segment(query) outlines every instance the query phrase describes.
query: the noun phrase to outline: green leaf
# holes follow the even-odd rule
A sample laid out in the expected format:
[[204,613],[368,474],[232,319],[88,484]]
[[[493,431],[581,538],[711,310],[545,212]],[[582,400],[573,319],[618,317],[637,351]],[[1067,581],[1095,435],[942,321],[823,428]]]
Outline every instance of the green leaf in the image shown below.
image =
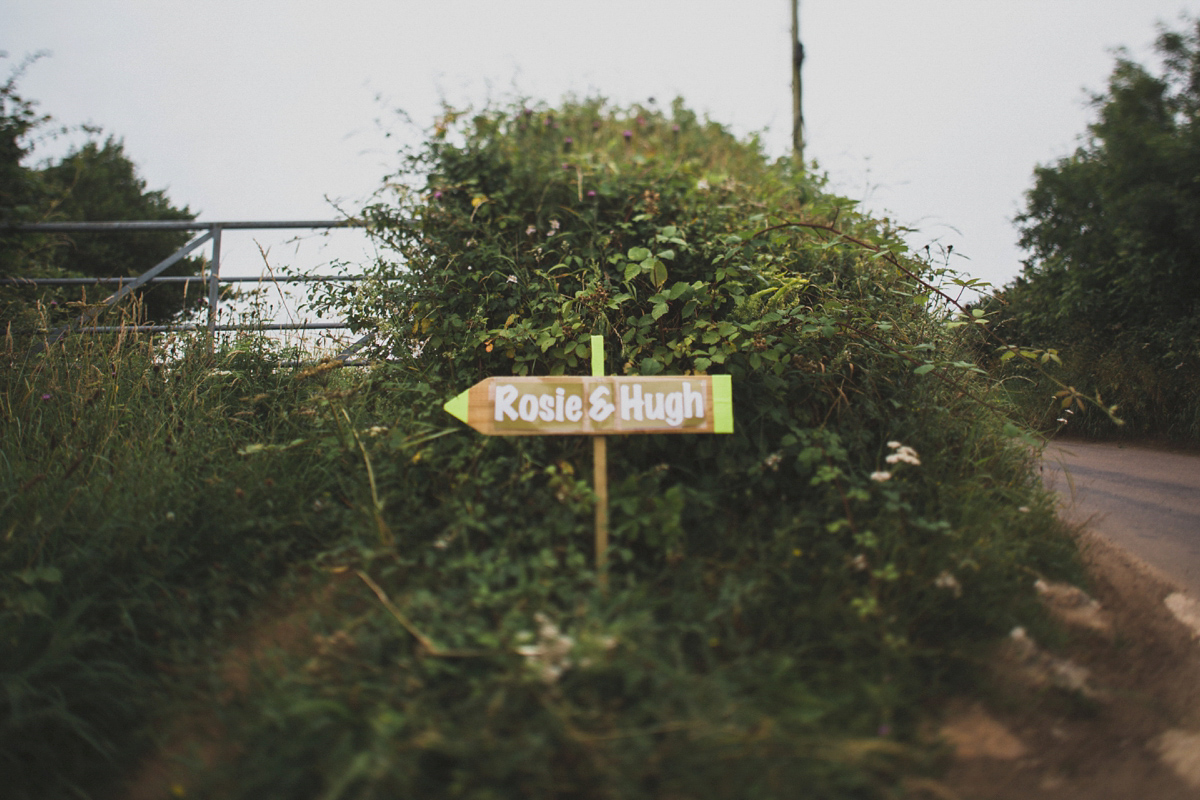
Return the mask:
[[662,372],[664,368],[662,363],[653,357],[647,357],[642,360],[641,365],[641,374],[646,375],[656,375]]
[[627,264],[624,270],[624,280],[629,281],[641,273],[642,269],[640,263],[632,263]]
[[[661,260],[655,258],[650,260],[651,265],[650,270],[651,278],[656,287],[661,288],[667,280],[668,276],[667,269]],[[643,266],[646,266],[644,261]]]
[[927,363],[917,367],[913,370],[914,374],[919,375],[923,375],[933,370],[936,365],[931,363]]
[[651,257],[651,251],[643,247],[634,247],[628,250],[627,256],[630,261],[641,262]]
[[669,306],[666,301],[659,301],[653,306],[651,314],[654,320],[658,320],[668,312]]

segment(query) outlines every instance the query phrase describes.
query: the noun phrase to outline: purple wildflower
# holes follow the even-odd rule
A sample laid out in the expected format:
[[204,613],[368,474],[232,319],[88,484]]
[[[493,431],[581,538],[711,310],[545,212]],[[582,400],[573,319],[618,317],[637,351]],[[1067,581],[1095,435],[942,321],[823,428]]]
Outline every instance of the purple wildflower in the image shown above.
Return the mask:
[[565,138],[563,143],[565,152],[570,152],[573,144],[573,138],[569,136]]
[[631,130],[627,129],[623,131],[622,135],[628,143],[632,138],[633,134]]
[[433,194],[433,198],[436,200],[440,199],[443,195],[442,191],[438,190],[436,190]]
[[681,130],[681,129],[680,125],[676,124],[675,123],[672,127],[673,133],[674,133],[678,134]]
[[47,401],[51,399],[52,395],[48,393],[41,395],[41,398],[43,401]]
[[589,190],[586,195],[590,198],[594,198],[597,196],[597,192],[594,190]]

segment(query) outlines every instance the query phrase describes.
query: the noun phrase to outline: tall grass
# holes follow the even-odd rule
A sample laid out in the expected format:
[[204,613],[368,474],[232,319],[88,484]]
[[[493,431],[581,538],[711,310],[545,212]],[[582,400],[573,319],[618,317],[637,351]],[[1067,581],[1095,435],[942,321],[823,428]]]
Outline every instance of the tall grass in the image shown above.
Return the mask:
[[325,544],[325,518],[313,512],[313,500],[341,485],[331,468],[279,450],[251,461],[238,452],[263,441],[291,441],[305,437],[311,416],[302,406],[306,390],[290,373],[270,366],[278,357],[260,339],[246,338],[222,345],[214,356],[201,335],[163,343],[145,336],[121,334],[65,338],[37,356],[9,337],[0,374],[0,667],[0,765],[10,797],[49,797],[89,791],[123,770],[144,742],[134,731],[165,690],[174,671],[203,657],[209,640],[240,618],[248,604],[270,592],[278,575]]

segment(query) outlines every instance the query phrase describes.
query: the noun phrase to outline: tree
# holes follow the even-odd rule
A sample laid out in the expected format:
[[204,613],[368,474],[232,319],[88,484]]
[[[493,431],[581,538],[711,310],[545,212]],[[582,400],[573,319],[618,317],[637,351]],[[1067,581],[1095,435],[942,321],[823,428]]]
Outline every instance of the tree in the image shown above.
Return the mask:
[[1022,274],[1023,284],[1041,299],[1031,307],[1052,329],[1065,322],[1103,337],[1153,325],[1194,322],[1200,313],[1200,268],[1194,256],[1200,249],[1200,22],[1184,33],[1162,31],[1156,46],[1164,60],[1160,76],[1122,57],[1113,72],[1107,94],[1093,98],[1100,118],[1089,127],[1089,136],[1073,155],[1035,171],[1035,187],[1028,193],[1026,211],[1017,219],[1022,229],[1021,244],[1032,252]]
[[[35,209],[44,203],[43,190],[40,174],[23,163],[30,153],[31,146],[28,140],[31,134],[48,123],[50,118],[37,112],[36,103],[25,98],[19,92],[16,81],[36,56],[18,65],[0,87],[0,222],[28,221],[33,218]],[[25,260],[21,254],[24,249],[13,237],[5,237],[0,240],[0,274],[8,275],[16,272],[16,265]]]
[[[1031,252],[1020,277],[1001,293],[1011,337],[1031,343],[1075,348],[1079,373],[1071,378],[1113,392],[1160,394],[1170,403],[1189,402],[1189,389],[1146,386],[1146,377],[1131,381],[1130,366],[1183,371],[1173,377],[1200,374],[1200,235],[1200,21],[1191,21],[1183,32],[1162,28],[1155,47],[1162,64],[1156,72],[1120,54],[1105,91],[1092,99],[1098,117],[1073,155],[1036,169],[1034,186],[1027,194],[1025,211],[1018,217],[1022,245]],[[1127,393],[1125,407],[1142,401]]]
[[[101,145],[92,140],[41,172],[54,199],[56,215],[69,220],[92,221],[147,220],[193,220],[196,216],[188,207],[178,208],[171,204],[163,190],[147,190],[145,181],[139,177],[135,165],[125,154],[123,142],[110,137]],[[53,264],[66,274],[89,276],[137,276],[168,256],[188,241],[191,236],[186,232],[159,231],[128,233],[73,233],[53,254]],[[142,298],[147,319],[166,320],[203,298],[203,291],[193,287],[186,294],[181,286],[161,285],[145,293]],[[185,259],[164,273],[170,275],[197,274],[200,264],[198,259]]]
[[[101,144],[92,139],[53,164],[29,166],[34,137],[44,132],[52,117],[37,112],[36,103],[21,96],[16,81],[36,56],[20,64],[0,88],[0,223],[59,221],[190,220],[196,217],[187,207],[175,207],[161,190],[149,191],[121,142],[110,137]],[[188,232],[50,235],[0,233],[0,275],[7,277],[134,277],[158,263],[189,240]],[[0,320],[17,328],[31,325],[38,301],[55,302],[60,309],[84,296],[80,290],[5,287],[0,293]],[[168,284],[149,288],[140,294],[146,318],[165,322],[201,300],[203,292]],[[184,259],[165,274],[196,274],[203,263],[198,259]],[[93,300],[98,297],[94,288],[86,295]],[[95,135],[96,129],[82,128],[84,132]]]

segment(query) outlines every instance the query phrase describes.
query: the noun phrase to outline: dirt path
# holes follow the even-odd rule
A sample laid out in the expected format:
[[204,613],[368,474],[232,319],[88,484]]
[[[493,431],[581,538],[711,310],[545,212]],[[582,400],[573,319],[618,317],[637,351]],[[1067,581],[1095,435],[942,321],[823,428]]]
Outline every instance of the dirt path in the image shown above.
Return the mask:
[[[1020,631],[996,652],[997,689],[990,697],[952,702],[940,732],[957,751],[940,797],[1010,800],[1045,797],[1057,800],[1200,799],[1200,604],[1187,595],[1198,586],[1200,531],[1190,520],[1200,521],[1200,461],[1191,456],[1148,450],[1072,444],[1051,455],[1047,478],[1064,498],[1063,518],[1089,524],[1079,535],[1089,572],[1091,597],[1071,587],[1043,585],[1043,598],[1071,632],[1066,647],[1049,654]],[[1141,462],[1131,478],[1119,464]]]

